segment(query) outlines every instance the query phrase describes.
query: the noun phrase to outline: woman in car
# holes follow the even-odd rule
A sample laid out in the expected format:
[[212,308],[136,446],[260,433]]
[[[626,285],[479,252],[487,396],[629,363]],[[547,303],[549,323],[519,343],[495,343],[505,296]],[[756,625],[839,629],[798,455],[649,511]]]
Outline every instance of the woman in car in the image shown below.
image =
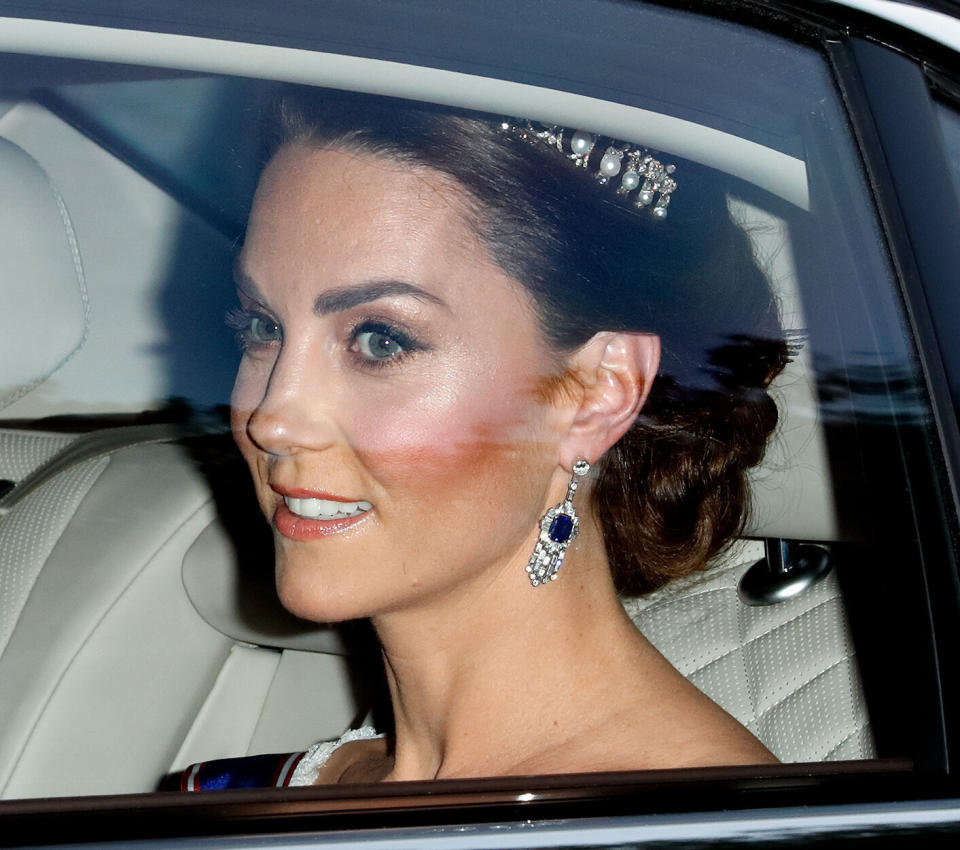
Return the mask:
[[233,430],[275,538],[277,591],[289,611],[318,623],[370,617],[380,640],[395,720],[386,737],[364,728],[310,750],[290,772],[292,785],[760,763],[775,760],[758,740],[679,675],[631,623],[618,601],[618,591],[644,592],[699,569],[742,528],[747,497],[746,470],[759,461],[778,414],[766,388],[786,360],[774,298],[710,171],[687,162],[677,169],[639,147],[583,132],[357,96],[299,92],[286,96],[279,111],[280,136],[260,181],[236,273],[241,309],[233,316],[244,350],[233,397]]

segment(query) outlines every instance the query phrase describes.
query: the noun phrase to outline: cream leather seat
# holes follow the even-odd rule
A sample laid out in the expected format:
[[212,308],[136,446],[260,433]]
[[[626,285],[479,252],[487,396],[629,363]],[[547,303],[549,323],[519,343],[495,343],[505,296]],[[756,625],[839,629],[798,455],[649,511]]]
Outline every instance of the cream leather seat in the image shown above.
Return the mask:
[[[230,754],[264,746],[290,748],[317,735],[338,734],[359,711],[342,659],[343,647],[329,635],[321,653],[249,648],[207,624],[188,599],[180,573],[184,557],[223,506],[224,490],[204,474],[184,445],[167,443],[179,429],[149,427],[113,430],[81,436],[12,428],[0,429],[0,479],[17,486],[0,501],[0,718],[0,796],[7,798],[151,790],[197,736],[206,717]],[[43,152],[46,167],[20,145],[0,137],[0,304],[11,321],[0,359],[0,405],[6,415],[28,417],[44,394],[71,398],[71,364],[101,355],[89,352],[91,325],[112,332],[102,314],[118,311],[100,275],[110,271],[129,285],[156,280],[155,247],[124,245],[141,267],[109,268],[112,240],[126,225],[134,242],[153,232],[123,208],[109,210],[118,223],[103,222],[104,213],[75,185],[64,197],[50,174],[82,166],[98,171],[103,196],[168,207],[154,221],[170,217],[170,202],[135,173],[33,104],[5,113],[0,130]],[[292,710],[271,716],[270,705],[286,705],[283,683],[301,688],[299,705],[310,726],[298,731]],[[210,717],[211,694],[226,694],[233,674],[239,674],[243,696],[218,717]],[[92,254],[96,271],[89,288],[83,254]],[[315,675],[304,676],[302,658],[309,658]],[[161,244],[170,241],[166,232],[153,227]],[[101,238],[99,242],[77,238],[83,232]],[[269,556],[261,565],[269,585]],[[70,216],[80,206],[80,227]],[[208,252],[229,250],[211,243]]]
[[[243,559],[219,532],[214,488],[184,444],[143,442],[76,463],[50,477],[10,509],[0,523],[4,570],[26,569],[35,575],[0,659],[0,766],[5,798],[152,790],[164,773],[195,750],[207,756],[294,749],[318,736],[339,734],[359,712],[336,634],[322,630],[305,643],[295,624],[283,623],[271,638],[270,623],[280,619],[262,599],[271,582],[270,556],[253,560],[261,573],[242,596],[217,583],[223,597],[209,600],[208,610],[225,612],[211,627],[192,604],[189,593],[203,595],[213,573],[223,578],[223,566],[250,568],[252,551]],[[62,530],[51,547],[38,548],[25,560],[16,541],[28,540],[42,526]],[[247,617],[259,625],[258,647],[251,644],[252,628],[234,633],[227,622],[242,625]],[[32,435],[0,433],[0,451]],[[269,644],[285,641],[308,649],[284,651]],[[184,562],[197,568],[185,592]]]

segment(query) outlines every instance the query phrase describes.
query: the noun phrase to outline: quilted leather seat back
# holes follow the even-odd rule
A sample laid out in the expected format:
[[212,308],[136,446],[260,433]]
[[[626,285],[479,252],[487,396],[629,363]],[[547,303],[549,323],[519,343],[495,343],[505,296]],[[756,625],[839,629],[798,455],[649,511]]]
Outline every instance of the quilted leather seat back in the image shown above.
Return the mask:
[[625,608],[645,635],[658,647],[678,670],[761,739],[781,761],[794,762],[872,758],[875,754],[855,653],[835,573],[793,598],[772,606],[754,607],[743,605],[737,597],[737,586],[744,571],[765,555],[761,541],[741,541],[721,557],[711,570],[674,583],[644,597],[625,600]]

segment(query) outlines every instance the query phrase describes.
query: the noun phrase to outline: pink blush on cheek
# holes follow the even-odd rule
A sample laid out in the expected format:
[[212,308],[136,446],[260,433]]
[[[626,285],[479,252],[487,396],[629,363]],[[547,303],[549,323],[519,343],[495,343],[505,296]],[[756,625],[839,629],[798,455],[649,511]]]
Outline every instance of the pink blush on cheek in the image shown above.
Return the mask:
[[392,409],[389,404],[378,408],[379,414],[356,417],[348,437],[351,447],[378,479],[377,471],[382,465],[385,473],[390,469],[405,477],[419,469],[421,474],[435,464],[439,472],[464,463],[474,467],[481,456],[516,456],[518,446],[523,445],[527,451],[543,441],[542,414],[543,405],[530,397],[519,398],[514,393],[513,404],[508,394],[496,392],[465,395],[445,400],[443,404],[416,403]]
[[[551,446],[547,441],[531,439],[533,429],[487,417],[483,420],[439,416],[431,419],[418,431],[402,427],[381,431],[379,443],[373,444],[374,435],[353,447],[357,459],[374,480],[383,494],[376,507],[383,519],[404,517],[399,526],[390,521],[391,532],[413,537],[459,532],[468,525],[492,533],[506,514],[516,519],[539,506],[550,467]],[[536,517],[519,520],[524,528],[534,522]]]

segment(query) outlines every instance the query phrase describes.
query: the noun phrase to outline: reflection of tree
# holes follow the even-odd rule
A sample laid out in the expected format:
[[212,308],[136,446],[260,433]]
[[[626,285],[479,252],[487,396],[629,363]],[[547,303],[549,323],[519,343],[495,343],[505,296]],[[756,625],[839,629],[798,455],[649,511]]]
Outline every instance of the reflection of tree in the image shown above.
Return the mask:
[[909,360],[875,360],[871,362],[862,359],[841,365],[828,356],[815,356],[815,373],[824,421],[847,422],[854,420],[878,424],[924,424],[930,421],[930,412],[925,389],[918,367]]
[[709,360],[714,377],[720,385],[732,390],[765,384],[782,369],[790,352],[789,344],[785,347],[781,338],[771,338],[742,334],[730,334],[725,344],[713,348],[709,353]]
[[664,348],[656,387],[658,395],[677,404],[690,404],[697,408],[717,404],[728,408],[731,401],[743,400],[765,385],[771,377],[780,371],[789,352],[789,347],[785,350],[782,339],[736,334],[707,336],[694,329],[687,335],[697,342],[685,341],[686,350],[679,354],[669,348]]

